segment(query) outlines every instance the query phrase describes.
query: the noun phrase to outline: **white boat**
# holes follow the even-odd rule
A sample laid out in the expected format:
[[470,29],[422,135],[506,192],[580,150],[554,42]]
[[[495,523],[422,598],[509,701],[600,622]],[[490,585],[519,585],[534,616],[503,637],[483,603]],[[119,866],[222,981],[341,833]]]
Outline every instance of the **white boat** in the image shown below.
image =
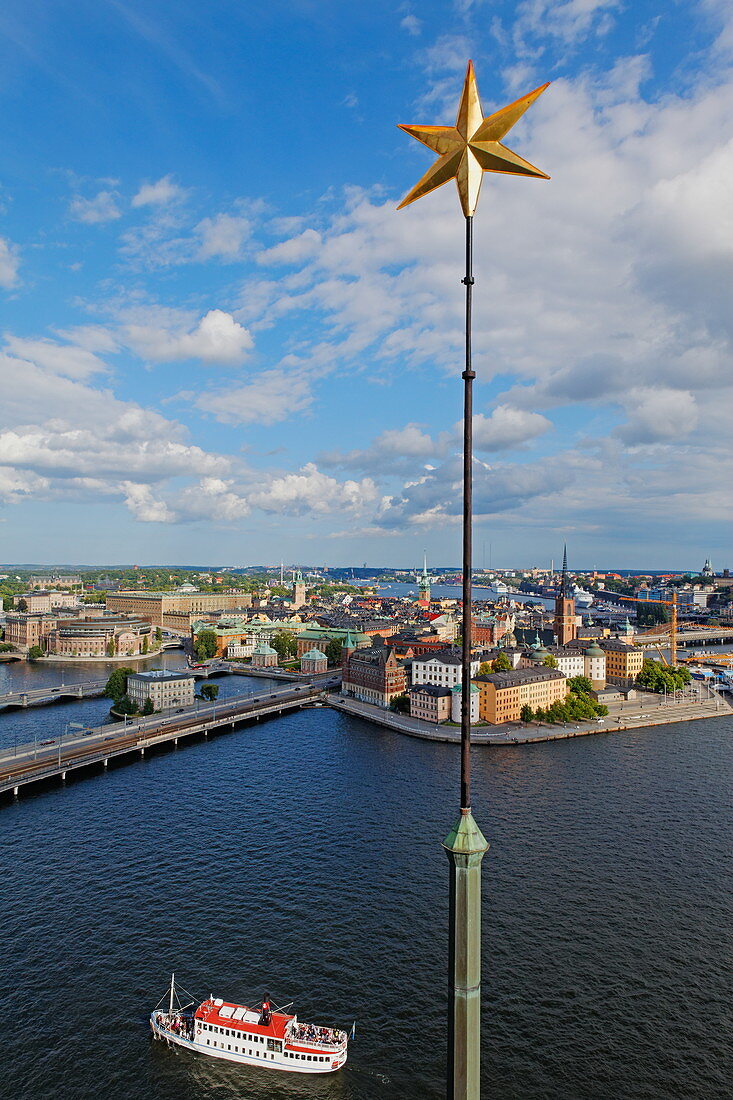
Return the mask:
[[592,594],[578,587],[573,588],[573,595],[576,605],[580,607],[590,607],[593,603],[594,598]]
[[[267,999],[256,1009],[219,999],[213,995],[197,1005],[195,998],[182,1005],[172,974],[170,989],[149,1018],[153,1037],[196,1053],[261,1068],[300,1073],[331,1073],[341,1068],[347,1060],[348,1035],[344,1031],[300,1022],[296,1016],[271,1007]],[[164,1010],[160,1006],[166,999],[168,1003]]]

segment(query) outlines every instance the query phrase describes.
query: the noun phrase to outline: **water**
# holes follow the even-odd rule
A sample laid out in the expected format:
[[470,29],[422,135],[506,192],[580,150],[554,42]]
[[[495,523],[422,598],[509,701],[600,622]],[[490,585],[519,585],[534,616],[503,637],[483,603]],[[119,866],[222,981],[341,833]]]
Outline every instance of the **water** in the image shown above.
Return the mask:
[[[92,698],[78,701],[64,700],[51,705],[12,710],[0,709],[0,748],[16,747],[22,744],[62,736],[68,722],[82,723],[95,726],[114,722],[109,714],[111,700],[103,698]],[[58,664],[18,662],[0,663],[0,696],[11,691],[34,690],[48,685],[71,684],[105,679],[121,663],[77,662]],[[283,687],[282,682],[262,677],[222,676],[198,682],[197,692],[202,683],[210,682],[219,686],[219,698],[269,690],[274,686]],[[171,650],[135,666],[140,670],[162,667],[171,670],[187,666],[183,651]]]
[[[410,740],[324,708],[308,710],[158,755],[2,804],[3,962],[0,985],[3,1037],[0,1097],[16,1100],[91,1100],[101,1095],[128,1100],[417,1100],[443,1096],[447,862],[439,844],[451,824],[457,792],[458,751],[452,746]],[[474,812],[492,845],[484,864],[484,1094],[502,1098],[716,1098],[730,1095],[731,1064],[726,1032],[731,985],[730,796],[733,720],[726,718],[527,747],[474,751]],[[174,971],[187,990],[253,1001],[268,990],[277,1004],[295,1000],[301,1018],[358,1029],[344,1072],[323,1078],[298,1077],[219,1063],[150,1043],[146,1019]]]
[[[500,595],[493,589],[474,586],[473,591],[474,602],[480,602],[484,601],[495,602],[499,599],[512,600],[517,603],[526,603],[539,604],[549,608],[554,607],[554,599],[519,592]],[[376,588],[380,595],[397,598],[406,597],[411,594],[417,599],[417,582],[411,584],[403,583],[393,583],[388,586]],[[437,584],[431,586],[431,598],[462,599],[462,590],[460,586]]]

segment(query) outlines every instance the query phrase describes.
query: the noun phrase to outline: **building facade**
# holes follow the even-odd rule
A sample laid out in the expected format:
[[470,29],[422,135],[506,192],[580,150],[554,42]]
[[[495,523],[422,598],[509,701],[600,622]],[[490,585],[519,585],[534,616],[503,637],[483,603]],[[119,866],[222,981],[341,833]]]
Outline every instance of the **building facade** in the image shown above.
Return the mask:
[[325,654],[320,650],[313,648],[304,654],[301,659],[300,665],[302,673],[311,674],[317,674],[326,672],[328,663]]
[[416,718],[436,724],[451,719],[451,689],[427,683],[412,686],[409,691],[410,707],[410,716]]
[[252,598],[248,593],[225,594],[166,592],[122,592],[108,593],[106,602],[108,609],[137,616],[146,619],[155,626],[170,629],[177,629],[181,619],[176,616],[173,622],[168,621],[168,612],[196,614],[251,608]]
[[555,701],[564,701],[568,692],[566,677],[556,669],[544,668],[531,669],[527,668],[481,676],[474,681],[479,688],[479,717],[490,724],[500,724],[520,720],[522,706],[529,705],[534,712],[537,708],[548,709]]
[[[412,685],[431,684],[443,687],[451,688],[462,682],[462,657],[460,651],[453,649],[445,649],[434,653],[414,657],[412,661]],[[472,678],[478,673],[480,661],[476,659],[471,661],[471,667],[470,674]]]
[[393,649],[385,645],[379,645],[373,647],[345,650],[342,675],[342,694],[382,707],[388,707],[392,699],[406,692],[406,676],[404,667],[399,663]]
[[627,688],[633,684],[642,669],[644,657],[643,650],[618,639],[605,639],[598,644],[605,655],[605,672],[608,683],[621,688]]
[[195,682],[192,674],[183,672],[170,672],[162,670],[153,670],[129,674],[127,680],[127,696],[141,709],[149,698],[155,710],[160,711],[170,708],[194,705],[194,690]]

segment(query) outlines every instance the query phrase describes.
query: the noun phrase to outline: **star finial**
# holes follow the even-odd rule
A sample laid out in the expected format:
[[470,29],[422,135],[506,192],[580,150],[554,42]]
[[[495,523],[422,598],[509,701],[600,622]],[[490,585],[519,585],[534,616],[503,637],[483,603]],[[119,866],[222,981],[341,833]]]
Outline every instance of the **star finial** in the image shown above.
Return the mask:
[[455,178],[464,215],[472,216],[476,207],[484,171],[531,176],[546,179],[551,178],[502,144],[501,139],[550,84],[545,84],[484,119],[482,113],[473,65],[469,60],[455,126],[398,125],[406,132],[439,154],[439,158],[430,168],[399,205],[400,209]]

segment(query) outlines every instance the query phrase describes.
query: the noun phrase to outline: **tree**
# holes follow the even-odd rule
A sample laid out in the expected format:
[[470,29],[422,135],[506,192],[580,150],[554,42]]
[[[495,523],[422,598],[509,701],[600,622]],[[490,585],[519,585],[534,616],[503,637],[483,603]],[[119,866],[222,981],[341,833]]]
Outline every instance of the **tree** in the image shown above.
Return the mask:
[[479,667],[478,674],[482,676],[485,675],[490,675],[493,671],[492,663],[488,661],[483,661]]
[[148,636],[144,636],[142,644],[142,653],[147,654],[149,650],[149,645]]
[[650,600],[651,601],[644,601],[636,602],[636,620],[638,626],[652,626],[665,623],[671,621],[671,613],[665,606]]
[[534,716],[533,710],[529,704],[524,704],[521,709],[520,714],[520,718],[522,722],[527,723],[532,721]]
[[108,657],[114,657],[115,653],[115,644],[113,639],[111,638],[108,643],[106,647],[106,653]]
[[219,694],[219,686],[215,684],[211,684],[207,683],[202,686],[200,692],[201,698],[208,701],[213,702],[216,700]]
[[592,683],[590,679],[582,674],[578,676],[572,677],[568,680],[568,685],[569,689],[572,693],[590,695],[592,691]]
[[144,716],[147,716],[154,713],[154,706],[151,698],[148,696],[145,701],[139,713]]
[[408,694],[400,694],[393,698],[390,703],[390,709],[397,713],[405,714],[409,713],[410,705]]
[[28,659],[31,661],[35,661],[43,656],[43,649],[38,645],[34,645],[29,648],[28,653]]
[[651,691],[661,693],[665,691],[670,692],[681,689],[689,683],[691,678],[689,670],[684,666],[674,668],[646,658],[636,681],[638,685]]
[[282,663],[297,654],[297,639],[294,633],[286,631],[279,631],[273,637],[271,643],[272,647],[277,651],[279,662]]
[[155,634],[155,639],[156,643],[160,643],[162,640],[162,631],[160,627],[156,627]]
[[113,699],[115,703],[126,695],[127,683],[127,677],[135,671],[130,667],[123,666],[114,670],[111,674],[107,682],[104,693],[105,697]]
[[333,667],[342,665],[342,657],[343,643],[341,639],[335,638],[326,643],[325,653],[329,665]]
[[512,669],[512,664],[508,657],[504,652],[500,652],[492,663],[492,668],[494,672],[508,671]]
[[216,634],[213,630],[203,630],[197,635],[195,647],[195,651],[198,657],[203,660],[213,657],[217,653],[218,647],[218,642]]
[[543,667],[552,668],[557,668],[557,662],[554,656],[548,653],[543,660]]
[[130,715],[136,714],[138,711],[138,705],[135,703],[125,694],[121,698],[114,701],[114,708],[118,713]]
[[25,599],[21,598],[18,602],[16,606],[17,610],[21,612],[27,611],[27,602]]

